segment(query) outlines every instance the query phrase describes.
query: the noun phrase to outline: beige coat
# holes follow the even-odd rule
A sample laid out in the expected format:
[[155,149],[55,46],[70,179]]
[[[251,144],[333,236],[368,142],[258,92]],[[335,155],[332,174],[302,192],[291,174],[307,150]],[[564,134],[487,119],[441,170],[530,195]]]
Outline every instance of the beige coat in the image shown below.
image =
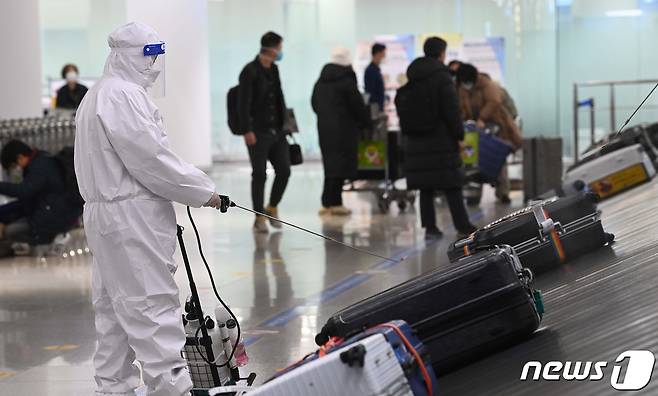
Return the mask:
[[473,88],[469,91],[462,87],[458,90],[462,115],[464,120],[475,120],[479,119],[487,123],[493,123],[499,125],[501,129],[499,137],[509,142],[514,146],[515,150],[521,148],[522,144],[522,139],[520,130],[514,121],[508,110],[504,106],[504,93],[502,87],[485,75],[480,74]]

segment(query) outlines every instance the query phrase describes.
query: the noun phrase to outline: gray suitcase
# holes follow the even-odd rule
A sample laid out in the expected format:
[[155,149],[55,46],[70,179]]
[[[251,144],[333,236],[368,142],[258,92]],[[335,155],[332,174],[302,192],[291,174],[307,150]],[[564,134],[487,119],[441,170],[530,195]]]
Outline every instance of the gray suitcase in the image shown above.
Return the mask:
[[563,163],[562,154],[562,138],[558,138],[537,137],[535,138],[526,138],[523,142],[523,173],[524,199],[528,201],[536,198],[547,191],[560,188],[562,184]]

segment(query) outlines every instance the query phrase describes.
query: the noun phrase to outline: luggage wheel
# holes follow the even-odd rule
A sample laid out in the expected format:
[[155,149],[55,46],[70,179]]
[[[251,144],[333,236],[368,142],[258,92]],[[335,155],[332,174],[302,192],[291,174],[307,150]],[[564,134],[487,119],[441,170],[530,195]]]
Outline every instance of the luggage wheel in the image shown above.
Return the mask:
[[534,279],[534,275],[530,269],[528,268],[524,268],[520,271],[519,276],[519,277],[526,281],[528,284],[532,283]]
[[390,200],[384,197],[379,197],[378,200],[377,205],[381,213],[384,214],[388,213],[390,205]]

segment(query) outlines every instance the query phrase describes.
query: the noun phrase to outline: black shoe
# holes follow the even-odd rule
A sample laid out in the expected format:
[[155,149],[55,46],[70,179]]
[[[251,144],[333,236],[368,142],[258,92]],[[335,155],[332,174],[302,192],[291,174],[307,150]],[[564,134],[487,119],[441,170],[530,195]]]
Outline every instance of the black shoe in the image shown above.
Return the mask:
[[443,235],[442,231],[435,227],[431,227],[433,228],[426,228],[425,235],[425,239],[438,239],[442,237]]

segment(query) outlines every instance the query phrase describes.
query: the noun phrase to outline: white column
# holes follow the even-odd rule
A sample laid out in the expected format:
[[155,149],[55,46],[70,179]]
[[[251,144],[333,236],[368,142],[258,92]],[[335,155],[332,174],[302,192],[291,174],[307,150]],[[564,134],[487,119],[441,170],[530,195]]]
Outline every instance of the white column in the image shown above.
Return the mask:
[[0,1],[0,37],[2,37],[0,69],[0,118],[10,118],[37,117],[42,115],[41,104],[41,62],[39,0],[22,0],[18,1]]
[[202,168],[210,167],[212,162],[211,153],[211,124],[208,31],[208,19],[207,0],[126,0],[127,20],[141,22],[151,26],[158,32],[166,44],[166,96],[156,101],[164,118],[172,149],[186,160]]

